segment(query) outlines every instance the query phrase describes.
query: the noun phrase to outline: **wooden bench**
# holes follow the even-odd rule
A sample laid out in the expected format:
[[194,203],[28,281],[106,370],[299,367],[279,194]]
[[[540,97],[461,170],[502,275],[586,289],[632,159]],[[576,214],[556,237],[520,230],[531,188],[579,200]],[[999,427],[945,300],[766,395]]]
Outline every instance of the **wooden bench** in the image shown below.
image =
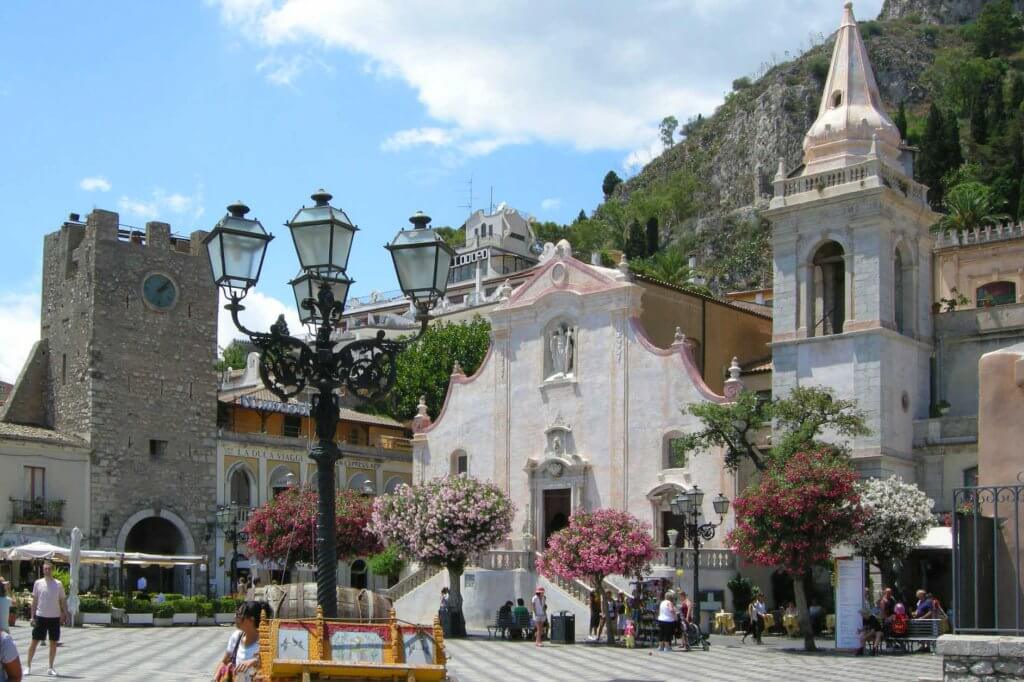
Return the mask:
[[499,634],[502,638],[507,638],[509,630],[513,627],[514,621],[511,613],[499,610],[496,615],[494,623],[487,626],[488,634],[491,638]]
[[941,619],[910,619],[907,624],[907,635],[897,636],[887,632],[884,640],[885,646],[890,649],[898,648],[904,651],[910,651],[908,644],[920,644],[932,647],[941,633]]

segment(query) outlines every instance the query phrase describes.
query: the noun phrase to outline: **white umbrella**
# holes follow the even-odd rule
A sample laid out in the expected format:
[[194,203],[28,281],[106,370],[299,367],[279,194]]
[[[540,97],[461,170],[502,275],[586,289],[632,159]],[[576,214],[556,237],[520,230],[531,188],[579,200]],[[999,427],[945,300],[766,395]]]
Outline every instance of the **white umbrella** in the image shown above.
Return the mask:
[[79,607],[79,599],[78,595],[79,585],[79,567],[81,560],[81,548],[82,532],[78,527],[74,527],[71,533],[71,543],[69,563],[70,565],[70,596],[68,600],[68,606],[73,623]]
[[38,541],[27,544],[11,547],[2,550],[3,554],[3,558],[13,561],[43,559],[51,559],[66,560],[68,553],[67,549],[44,542]]

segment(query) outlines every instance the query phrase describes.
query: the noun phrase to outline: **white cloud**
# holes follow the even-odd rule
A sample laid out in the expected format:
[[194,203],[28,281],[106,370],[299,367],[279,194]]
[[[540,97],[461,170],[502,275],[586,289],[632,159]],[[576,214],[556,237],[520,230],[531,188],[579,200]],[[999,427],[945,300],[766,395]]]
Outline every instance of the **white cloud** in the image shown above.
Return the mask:
[[[251,330],[263,332],[269,331],[270,326],[277,321],[279,315],[284,314],[291,334],[301,338],[305,333],[305,328],[300,322],[294,304],[288,305],[275,298],[256,291],[251,291],[242,302],[246,309],[239,314],[241,323]],[[229,302],[221,293],[221,303],[218,320],[218,346],[223,349],[234,339],[248,339],[234,325],[230,312],[222,307]]]
[[561,205],[561,198],[546,198],[541,201],[540,207],[545,211],[553,211],[558,209]]
[[308,69],[312,62],[306,55],[294,55],[289,57],[269,56],[257,65],[257,71],[262,72],[270,83],[279,86],[292,86],[295,80]]
[[38,293],[6,293],[0,293],[0,380],[13,383],[19,374],[33,344],[38,340],[40,332],[40,297]]
[[643,168],[645,165],[658,156],[664,151],[664,146],[660,138],[656,137],[630,152],[625,158],[622,163],[624,169],[629,173],[633,173]]
[[202,216],[205,211],[203,204],[203,190],[200,184],[192,194],[170,193],[161,188],[154,189],[148,198],[139,198],[123,196],[118,200],[119,210],[124,215],[145,220],[155,219],[171,215],[188,217],[194,220]]
[[79,184],[81,189],[88,191],[99,191],[106,192],[110,190],[112,186],[108,180],[101,176],[96,176],[92,177],[87,177],[82,179]]
[[390,136],[381,143],[382,151],[396,152],[403,151],[413,147],[426,145],[436,147],[446,147],[452,145],[457,136],[454,131],[433,127],[416,128],[398,131]]
[[467,159],[487,155],[501,147],[518,142],[523,140],[509,138],[475,137],[457,128],[445,129],[434,127],[425,127],[398,131],[387,138],[381,143],[380,148],[387,152],[399,152],[418,147],[432,148],[442,152],[441,161],[444,166],[457,166]]
[[[378,77],[401,79],[415,91],[427,114],[441,126],[413,130],[447,131],[448,146],[463,154],[485,154],[505,144],[535,141],[571,145],[580,150],[603,149],[633,150],[649,144],[661,119],[670,113],[682,121],[698,113],[710,114],[733,79],[806,44],[808,34],[829,33],[839,25],[842,4],[808,0],[665,0],[643,3],[589,3],[585,12],[574,2],[479,3],[472,0],[381,2],[377,0],[219,0],[222,19],[232,33],[242,30],[279,57],[289,51],[308,55],[310,44],[324,50],[341,49],[365,59],[364,70]],[[402,130],[384,143],[397,149],[413,147],[415,136]],[[857,4],[862,18],[872,18],[883,0],[864,0]],[[442,146],[424,139],[418,144]]]

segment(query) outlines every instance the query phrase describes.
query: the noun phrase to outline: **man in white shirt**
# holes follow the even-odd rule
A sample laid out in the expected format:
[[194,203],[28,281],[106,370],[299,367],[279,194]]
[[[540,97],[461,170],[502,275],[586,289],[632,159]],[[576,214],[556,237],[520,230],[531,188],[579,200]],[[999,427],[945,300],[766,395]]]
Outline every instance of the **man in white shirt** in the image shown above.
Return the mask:
[[32,594],[32,638],[27,655],[26,675],[31,675],[31,663],[38,644],[49,637],[49,664],[47,675],[53,677],[59,676],[53,668],[60,636],[61,623],[67,621],[68,613],[63,585],[53,577],[53,565],[49,560],[43,563],[43,577],[35,582]]

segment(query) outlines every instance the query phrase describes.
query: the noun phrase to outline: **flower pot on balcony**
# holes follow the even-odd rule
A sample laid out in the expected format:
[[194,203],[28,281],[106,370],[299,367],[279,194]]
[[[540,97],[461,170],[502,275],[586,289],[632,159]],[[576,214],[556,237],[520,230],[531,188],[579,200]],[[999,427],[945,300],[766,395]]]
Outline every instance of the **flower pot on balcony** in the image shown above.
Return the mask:
[[111,625],[112,619],[112,615],[110,612],[104,613],[99,613],[81,612],[82,624],[105,625]]
[[154,625],[154,617],[152,613],[126,613],[125,615],[126,621],[128,625]]

